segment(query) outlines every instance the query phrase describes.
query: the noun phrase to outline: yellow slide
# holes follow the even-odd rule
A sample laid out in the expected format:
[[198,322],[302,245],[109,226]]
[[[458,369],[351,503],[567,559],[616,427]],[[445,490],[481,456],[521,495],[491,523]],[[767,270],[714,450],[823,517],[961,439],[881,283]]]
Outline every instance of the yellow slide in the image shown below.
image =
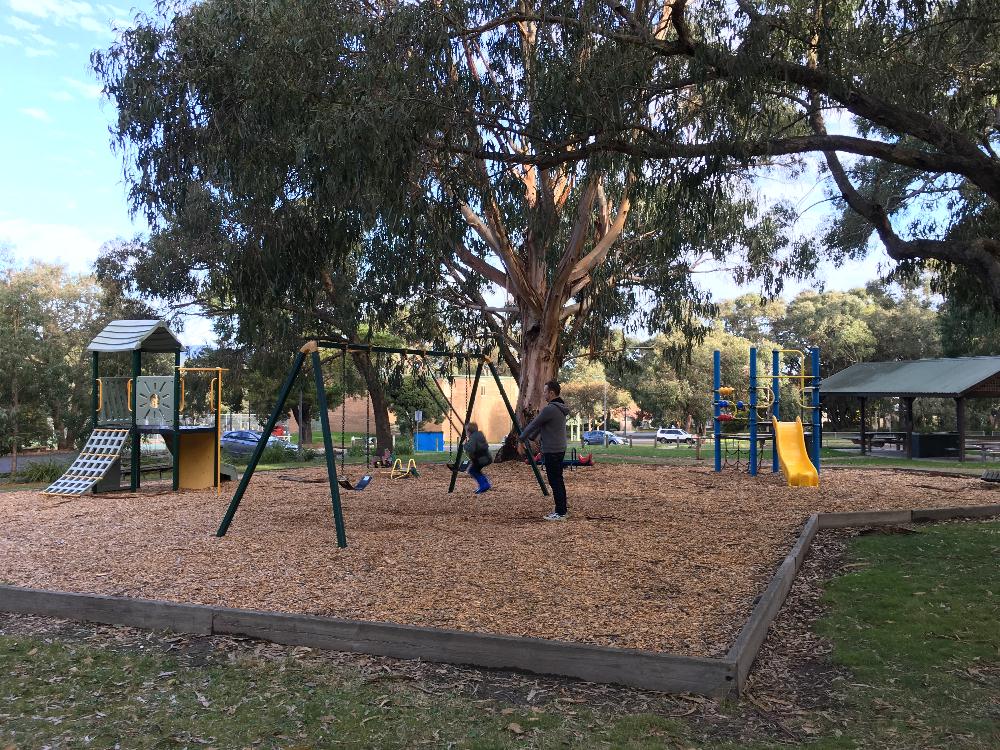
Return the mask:
[[801,418],[797,417],[795,422],[780,422],[772,417],[773,428],[781,469],[787,480],[788,486],[819,486],[819,478],[817,470],[810,460],[805,446],[804,431]]

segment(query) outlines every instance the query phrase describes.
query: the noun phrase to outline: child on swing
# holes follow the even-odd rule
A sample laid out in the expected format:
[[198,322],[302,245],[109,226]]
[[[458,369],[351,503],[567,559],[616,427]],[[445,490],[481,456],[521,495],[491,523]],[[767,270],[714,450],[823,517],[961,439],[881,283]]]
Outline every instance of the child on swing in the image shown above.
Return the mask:
[[478,488],[473,494],[480,494],[489,490],[492,486],[481,470],[493,462],[486,437],[479,429],[477,423],[469,421],[466,430],[467,435],[466,450],[469,458],[468,473],[476,480]]

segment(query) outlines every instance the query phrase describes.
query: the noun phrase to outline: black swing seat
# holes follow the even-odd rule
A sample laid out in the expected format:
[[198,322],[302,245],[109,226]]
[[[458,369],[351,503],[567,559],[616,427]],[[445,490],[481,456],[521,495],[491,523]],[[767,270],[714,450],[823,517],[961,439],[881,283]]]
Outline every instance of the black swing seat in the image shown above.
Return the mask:
[[359,491],[365,489],[372,480],[372,475],[366,474],[360,478],[356,484],[352,484],[348,479],[344,478],[338,480],[338,484],[343,488],[347,490],[352,490]]

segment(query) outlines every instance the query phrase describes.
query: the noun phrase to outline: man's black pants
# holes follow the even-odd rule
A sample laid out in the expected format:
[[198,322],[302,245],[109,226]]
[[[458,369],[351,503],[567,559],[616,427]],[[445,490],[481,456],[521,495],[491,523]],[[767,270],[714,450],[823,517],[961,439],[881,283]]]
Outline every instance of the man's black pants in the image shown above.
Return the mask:
[[555,504],[555,513],[562,515],[567,515],[567,503],[566,490],[563,475],[563,461],[565,457],[565,451],[556,453],[544,453],[543,458],[548,482],[552,491]]

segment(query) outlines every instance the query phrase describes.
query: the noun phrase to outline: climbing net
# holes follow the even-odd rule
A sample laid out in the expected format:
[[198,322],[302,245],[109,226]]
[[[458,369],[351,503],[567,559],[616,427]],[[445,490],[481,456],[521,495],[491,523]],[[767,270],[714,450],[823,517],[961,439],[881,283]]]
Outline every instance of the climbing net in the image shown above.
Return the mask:
[[[750,449],[750,437],[745,435],[725,435],[721,436],[723,455],[723,466],[727,468],[732,467],[749,473],[751,469],[750,463],[752,456]],[[765,451],[766,443],[758,437],[758,448],[756,456],[756,465],[755,469],[759,471]]]

